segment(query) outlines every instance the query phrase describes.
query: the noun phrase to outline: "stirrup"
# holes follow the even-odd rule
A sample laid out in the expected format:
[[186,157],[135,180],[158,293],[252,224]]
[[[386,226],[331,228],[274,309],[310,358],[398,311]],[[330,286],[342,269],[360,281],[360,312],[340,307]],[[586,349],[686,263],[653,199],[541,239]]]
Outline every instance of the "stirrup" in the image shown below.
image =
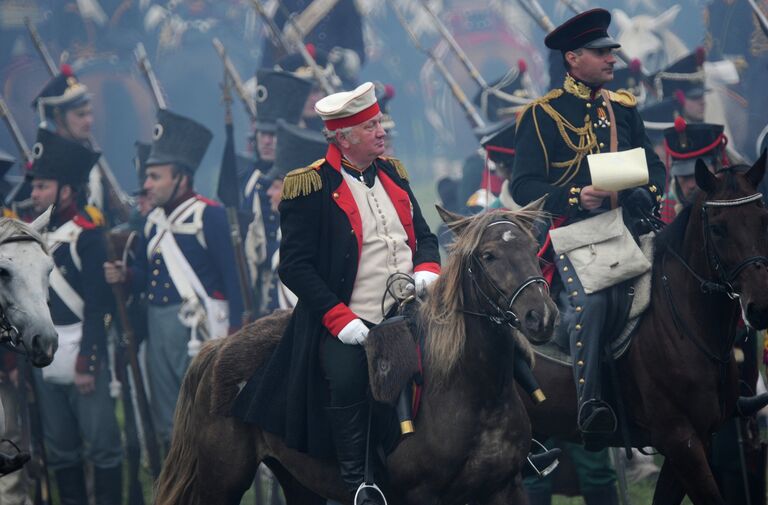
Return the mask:
[[[592,399],[586,401],[580,406],[577,419],[577,424],[580,431],[584,434],[606,434],[615,433],[617,429],[617,421],[615,413],[609,404],[602,400],[596,399]],[[604,430],[588,430],[583,428],[589,425],[588,421],[593,418],[599,409],[605,409],[610,416],[610,421],[611,427]],[[588,419],[584,419],[583,414],[585,407],[594,405],[593,410]]]
[[374,483],[370,483],[362,482],[355,493],[353,501],[353,505],[362,505],[362,503],[358,503],[358,499],[361,493],[367,490],[372,490],[368,492],[376,493],[380,498],[380,503],[383,503],[383,505],[388,505],[386,498],[380,488]]
[[[532,475],[536,476],[539,479],[546,477],[554,471],[559,465],[559,461],[558,457],[562,451],[557,448],[550,450],[546,448],[543,444],[532,437],[531,441],[538,446],[538,448],[542,450],[542,452],[538,454],[529,453],[526,458],[528,465],[533,471]],[[542,470],[539,469],[535,460],[537,456],[542,456],[549,453],[553,454],[555,458],[551,463]],[[523,471],[524,474],[528,472]]]

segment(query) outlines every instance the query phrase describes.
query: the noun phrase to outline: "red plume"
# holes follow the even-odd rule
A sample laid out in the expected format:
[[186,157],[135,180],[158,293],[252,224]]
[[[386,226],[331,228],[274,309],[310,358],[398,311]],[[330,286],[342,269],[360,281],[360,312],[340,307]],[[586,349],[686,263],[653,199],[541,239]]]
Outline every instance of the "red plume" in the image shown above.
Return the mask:
[[679,116],[675,118],[674,123],[674,128],[677,133],[680,134],[685,132],[687,125],[686,121],[685,120],[682,116]]
[[66,77],[72,77],[73,75],[73,71],[70,65],[66,64],[62,64],[60,67],[60,73]]
[[33,166],[33,162],[31,161],[27,161],[25,164],[25,170],[28,171],[32,170]]
[[695,53],[696,63],[698,67],[704,66],[703,65],[703,64],[706,58],[706,50],[704,47],[700,46],[696,48]]
[[311,43],[307,43],[305,46],[307,50],[307,52],[311,55],[313,59],[316,59],[316,49],[315,45]]
[[393,85],[389,84],[385,84],[384,87],[384,96],[389,99],[393,98],[395,95],[395,88]]
[[635,58],[630,61],[629,65],[629,69],[631,73],[635,74],[639,74],[641,71],[642,67],[642,63],[639,58]]
[[524,74],[527,70],[527,64],[525,60],[523,59],[519,59],[518,62],[518,69],[520,74]]

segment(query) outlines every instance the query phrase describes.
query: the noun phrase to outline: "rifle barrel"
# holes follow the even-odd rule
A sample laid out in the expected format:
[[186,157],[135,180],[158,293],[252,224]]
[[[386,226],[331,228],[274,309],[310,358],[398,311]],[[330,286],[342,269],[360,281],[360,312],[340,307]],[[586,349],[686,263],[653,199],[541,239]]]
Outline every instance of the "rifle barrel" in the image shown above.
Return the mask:
[[20,129],[9,107],[1,93],[0,96],[0,115],[4,119],[20,153],[24,158],[26,162],[30,162],[34,159],[32,153],[24,138]]
[[247,112],[252,120],[256,120],[257,112],[256,106],[252,98],[247,92],[240,75],[233,63],[226,54],[226,50],[223,44],[218,38],[214,37],[212,43],[218,54],[222,60],[224,66],[225,72],[231,81]]
[[408,35],[416,49],[424,53],[430,59],[446,81],[453,94],[463,109],[468,119],[473,127],[481,127],[485,126],[485,122],[475,107],[463,91],[453,76],[442,61],[430,50],[424,47],[419,41],[416,35],[412,30],[404,16],[393,0],[387,0],[390,6],[393,10],[399,22]]
[[145,77],[149,86],[158,109],[167,109],[167,103],[160,87],[159,82],[157,79],[145,48],[142,42],[138,42],[134,51],[134,56],[141,71]]
[[58,74],[58,69],[53,59],[42,40],[35,26],[29,18],[25,18],[24,21],[28,31],[36,48],[36,49],[43,60],[49,72],[52,76]]

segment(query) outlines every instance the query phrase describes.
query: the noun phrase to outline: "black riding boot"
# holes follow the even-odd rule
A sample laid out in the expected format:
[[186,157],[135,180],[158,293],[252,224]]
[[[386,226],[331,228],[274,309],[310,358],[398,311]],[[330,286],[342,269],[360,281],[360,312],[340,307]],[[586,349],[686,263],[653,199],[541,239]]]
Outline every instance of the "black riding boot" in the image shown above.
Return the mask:
[[593,489],[583,493],[584,500],[587,505],[618,505],[619,503],[617,491],[615,485],[608,485],[602,487]]
[[[342,480],[353,497],[364,480],[366,449],[367,425],[369,409],[369,404],[367,400],[345,407],[330,407],[326,409],[333,432],[334,443]],[[378,501],[368,498],[366,492],[357,498],[356,505],[383,505],[383,501]]]
[[96,505],[122,505],[122,464],[111,468],[94,468],[94,492]]
[[58,470],[55,473],[59,491],[60,505],[88,505],[88,500],[84,472],[82,464]]
[[16,449],[16,453],[10,453],[0,452],[0,476],[2,476],[19,470],[26,462],[30,460],[30,454],[27,452],[23,452]]

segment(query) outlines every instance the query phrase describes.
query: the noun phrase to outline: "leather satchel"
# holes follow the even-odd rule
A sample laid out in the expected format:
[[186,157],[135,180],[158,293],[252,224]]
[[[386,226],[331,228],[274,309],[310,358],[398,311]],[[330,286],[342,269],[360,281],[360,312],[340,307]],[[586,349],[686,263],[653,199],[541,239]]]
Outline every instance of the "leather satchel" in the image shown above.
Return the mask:
[[651,264],[635,241],[624,222],[622,210],[618,208],[572,224],[551,230],[550,235],[553,247],[557,254],[567,256],[586,293],[590,294],[643,274],[651,269]]

